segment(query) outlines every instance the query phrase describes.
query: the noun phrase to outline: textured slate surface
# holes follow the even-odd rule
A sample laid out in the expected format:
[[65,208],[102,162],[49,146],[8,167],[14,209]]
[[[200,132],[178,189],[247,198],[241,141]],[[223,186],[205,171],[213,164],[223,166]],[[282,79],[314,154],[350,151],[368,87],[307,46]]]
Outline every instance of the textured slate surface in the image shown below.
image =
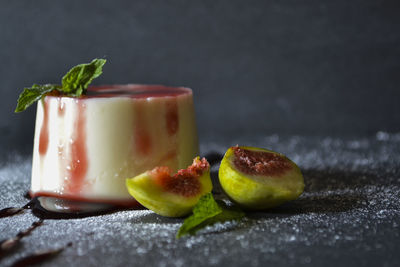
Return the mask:
[[[163,218],[147,210],[121,211],[106,215],[80,219],[60,220],[47,220],[29,236],[23,239],[22,245],[13,253],[0,260],[0,265],[7,266],[23,256],[36,251],[62,247],[72,241],[72,246],[65,249],[61,254],[46,262],[43,266],[124,266],[128,264],[136,266],[298,266],[310,264],[321,266],[396,266],[400,260],[400,200],[400,134],[389,134],[380,131],[375,136],[367,138],[293,137],[272,136],[258,137],[244,136],[228,140],[218,139],[201,143],[203,155],[211,151],[224,152],[227,147],[237,143],[266,147],[286,154],[302,168],[306,183],[305,192],[299,199],[274,210],[249,214],[246,219],[238,223],[225,223],[205,229],[197,236],[175,240],[175,234],[183,220]],[[29,187],[30,169],[30,157],[11,154],[3,157],[0,167],[0,207],[21,206],[27,202],[23,195]],[[24,214],[0,219],[0,240],[14,236],[19,231],[27,228],[37,219],[27,210]]]
[[0,144],[0,148],[31,148],[35,117],[33,110],[18,114],[13,114],[17,98],[22,89],[35,83],[59,83],[62,76],[71,66],[105,56],[108,60],[101,77],[95,80],[94,84],[152,83],[170,85],[184,85],[194,89],[198,125],[201,136],[212,135],[213,131],[228,135],[243,128],[256,132],[295,134],[372,134],[379,130],[400,132],[400,74],[400,1],[396,0],[327,0],[309,1],[287,0],[217,0],[186,1],[182,0],[102,0],[92,1],[72,0],[64,1],[42,0],[1,1],[0,14],[0,88],[0,134],[4,143]]

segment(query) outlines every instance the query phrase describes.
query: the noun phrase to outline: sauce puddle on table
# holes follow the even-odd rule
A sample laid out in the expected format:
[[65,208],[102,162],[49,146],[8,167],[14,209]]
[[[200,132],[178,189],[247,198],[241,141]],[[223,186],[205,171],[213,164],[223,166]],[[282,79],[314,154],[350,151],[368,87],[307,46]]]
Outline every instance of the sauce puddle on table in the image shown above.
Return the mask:
[[65,199],[58,198],[54,197],[36,197],[31,200],[30,208],[34,215],[42,219],[66,219],[81,218],[93,216],[97,216],[107,214],[116,211],[121,210],[121,207],[116,206],[111,204],[90,202],[84,202]]
[[[0,210],[0,218],[9,217],[22,213],[25,210],[30,209],[35,216],[41,219],[71,219],[102,215],[121,210],[128,210],[132,208],[122,206],[118,206],[113,204],[92,202],[88,202],[64,199],[55,197],[41,196],[30,198],[28,192],[23,196],[31,200],[22,207],[8,207]],[[136,205],[134,208],[139,208]]]

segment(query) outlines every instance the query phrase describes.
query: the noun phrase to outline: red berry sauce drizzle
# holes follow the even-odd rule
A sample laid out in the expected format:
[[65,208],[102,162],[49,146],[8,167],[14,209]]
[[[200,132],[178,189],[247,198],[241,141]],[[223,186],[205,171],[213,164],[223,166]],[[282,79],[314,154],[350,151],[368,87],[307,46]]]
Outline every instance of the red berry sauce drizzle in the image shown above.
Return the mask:
[[[169,87],[154,85],[149,86],[139,85],[117,85],[113,86],[89,87],[88,94],[76,100],[78,105],[78,112],[74,129],[73,140],[68,150],[63,146],[58,147],[59,160],[67,178],[64,187],[67,194],[61,195],[45,192],[29,192],[24,196],[31,200],[21,208],[9,207],[0,210],[0,218],[17,215],[28,209],[32,210],[33,214],[40,219],[27,229],[18,233],[15,237],[0,241],[0,259],[9,253],[14,252],[20,243],[20,240],[42,224],[44,219],[70,219],[101,215],[116,211],[141,207],[135,200],[123,202],[119,201],[115,202],[101,199],[94,201],[79,196],[89,164],[87,156],[85,124],[86,120],[84,99],[103,97],[123,97],[140,98],[177,96],[191,93],[190,89]],[[197,178],[205,168],[209,168],[208,162],[204,158],[199,163],[179,172],[165,181],[167,190],[183,192],[185,196],[195,195],[201,186]],[[43,121],[39,136],[38,152],[43,161],[47,153],[49,144],[49,107],[50,103],[47,97],[42,100],[43,108]],[[135,112],[139,115],[135,138],[136,146],[140,153],[147,154],[151,151],[152,145],[149,133],[144,118],[140,117],[141,112]],[[166,131],[171,136],[176,136],[179,128],[178,106],[176,98],[166,104],[167,111],[166,116]],[[60,253],[65,247],[31,254],[15,262],[13,266],[23,266],[40,263]],[[58,92],[51,92],[48,97],[57,97],[58,107],[58,117],[65,116],[66,107],[61,96]],[[160,160],[167,160],[172,157],[176,156],[177,151],[170,151]],[[71,152],[70,160],[66,162],[66,150]],[[69,242],[66,247],[71,246]]]
[[71,159],[68,165],[65,188],[66,192],[73,194],[79,194],[88,168],[88,163],[86,143],[86,119],[85,104],[80,100],[76,100],[78,107],[78,112],[76,118],[75,117],[74,134],[73,139],[70,145]]
[[49,138],[49,116],[48,112],[49,108],[49,103],[48,101],[45,97],[41,102],[43,105],[43,121],[42,126],[40,131],[39,142],[38,151],[39,149],[39,154],[42,156],[46,154],[48,148]]
[[136,102],[134,107],[135,113],[135,126],[134,141],[135,147],[139,155],[145,156],[150,154],[153,148],[152,145],[151,136],[147,126],[147,123],[144,112],[144,106],[147,103],[143,100],[141,100]]
[[167,112],[166,113],[166,119],[167,131],[170,137],[176,134],[179,128],[178,106],[176,99],[173,99],[175,100],[166,103]]
[[275,153],[262,151],[255,151],[241,148],[237,146],[232,148],[235,156],[233,162],[236,168],[240,171],[246,174],[252,175],[271,176],[279,176],[283,175],[286,171],[291,169],[292,167],[291,163],[285,157]]
[[[127,97],[138,99],[135,103],[135,126],[134,141],[136,149],[139,155],[149,155],[154,149],[147,123],[143,110],[147,98],[156,97],[169,97],[166,106],[165,124],[168,135],[175,138],[173,142],[178,142],[177,138],[177,134],[179,127],[178,105],[176,97],[180,95],[190,94],[192,90],[181,87],[170,87],[155,85],[113,85],[111,86],[105,86],[89,87],[87,94],[75,100],[77,105],[78,111],[75,118],[74,131],[71,142],[58,147],[58,155],[60,163],[60,167],[65,174],[64,190],[63,195],[54,194],[46,192],[36,192],[31,195],[33,204],[30,206],[35,214],[41,218],[72,218],[90,216],[96,215],[97,210],[100,214],[112,210],[124,208],[124,209],[141,207],[136,201],[114,202],[100,199],[95,201],[86,199],[79,196],[83,186],[84,180],[90,163],[87,156],[86,139],[86,113],[85,100],[93,98]],[[58,111],[57,115],[60,117],[64,116],[67,108],[63,102],[63,98],[58,92],[50,93],[43,101],[43,123],[40,131],[39,144],[39,154],[44,161],[47,152],[49,140],[49,104],[48,97],[57,97]],[[170,158],[176,156],[177,151],[167,151],[165,156],[160,159],[162,161]],[[14,212],[18,213],[17,210],[11,210],[7,214]],[[66,156],[66,151],[70,151],[70,155]]]

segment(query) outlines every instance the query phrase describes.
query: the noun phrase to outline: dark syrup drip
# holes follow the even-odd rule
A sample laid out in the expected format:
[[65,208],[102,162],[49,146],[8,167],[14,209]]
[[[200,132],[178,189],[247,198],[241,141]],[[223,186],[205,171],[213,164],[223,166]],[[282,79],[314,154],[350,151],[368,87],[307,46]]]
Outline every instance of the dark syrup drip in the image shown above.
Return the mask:
[[15,237],[7,239],[0,241],[0,259],[18,247],[20,244],[21,239],[29,235],[35,229],[43,224],[43,220],[39,220],[39,221],[32,223],[32,225],[27,229],[19,232]]
[[11,267],[17,267],[30,266],[32,265],[41,263],[46,260],[49,260],[60,253],[67,247],[73,246],[71,242],[64,247],[56,249],[38,252],[35,253],[22,258],[18,260],[11,265]]
[[[31,209],[33,214],[41,220],[35,222],[27,229],[18,233],[15,237],[0,241],[0,259],[17,249],[21,244],[21,239],[28,235],[43,223],[44,219],[70,219],[101,215],[120,210],[123,208],[110,204],[85,202],[63,199],[52,197],[33,197],[27,204],[20,208],[6,208],[1,210],[0,213],[1,217],[7,217],[15,215],[26,209]],[[35,253],[16,261],[12,266],[26,266],[43,262],[43,261],[48,260],[59,254],[66,247],[62,248]],[[72,246],[71,242],[66,246]],[[25,194],[26,198],[29,194]]]
[[31,197],[29,191],[26,191],[24,195],[22,196],[26,199],[31,200]]
[[[7,239],[0,242],[0,259],[9,252],[17,248],[20,244],[20,240],[31,233],[36,228],[42,224],[44,219],[71,219],[102,215],[121,210],[125,210],[129,208],[123,208],[110,204],[85,202],[69,200],[52,197],[34,197],[25,205],[21,208],[15,208],[11,207],[0,210],[0,218],[5,217],[9,217],[18,214],[26,209],[31,209],[33,214],[41,220],[33,223],[27,230],[19,232],[14,238]],[[72,243],[68,243],[66,247],[34,253],[18,260],[11,267],[27,266],[40,263],[44,261],[52,258],[60,253],[67,247],[72,246]],[[210,152],[205,156],[208,160],[211,166],[220,162],[223,156],[221,153],[215,152]],[[23,195],[25,198],[30,199],[29,191]]]
[[[43,223],[44,219],[70,219],[101,215],[113,212],[123,208],[110,204],[85,202],[68,200],[52,197],[34,197],[25,205],[21,208],[7,208],[0,211],[3,216],[0,217],[7,217],[15,215],[26,209],[31,209],[33,214],[41,220],[35,222],[27,229],[18,233],[15,237],[4,240],[0,242],[0,260],[5,256],[14,251],[21,245],[21,239],[29,234]],[[65,249],[65,247],[31,254],[16,261],[12,266],[26,266],[40,263],[46,260],[49,260]],[[71,242],[66,246],[72,246]]]
[[[31,201],[30,200],[27,204],[20,208],[12,207],[8,207],[0,210],[0,218],[9,217],[22,213],[25,209],[30,209],[31,203]],[[31,200],[31,197],[29,196],[29,192],[28,192],[24,194],[24,198]]]
[[25,209],[21,208],[10,207],[6,208],[5,208],[1,210],[0,211],[0,218],[9,217],[13,216],[22,212]]
[[39,218],[44,219],[68,219],[81,218],[93,216],[97,216],[102,215],[121,210],[121,208],[111,204],[99,203],[83,202],[64,199],[57,198],[53,197],[34,197],[30,202],[29,207],[34,215]]
[[77,201],[64,199],[53,197],[33,197],[27,204],[20,208],[11,207],[0,210],[0,218],[9,217],[22,213],[25,209],[32,209],[32,214],[41,219],[71,219],[102,215],[111,213],[116,211],[132,209],[126,207],[122,207],[111,204],[102,203]]

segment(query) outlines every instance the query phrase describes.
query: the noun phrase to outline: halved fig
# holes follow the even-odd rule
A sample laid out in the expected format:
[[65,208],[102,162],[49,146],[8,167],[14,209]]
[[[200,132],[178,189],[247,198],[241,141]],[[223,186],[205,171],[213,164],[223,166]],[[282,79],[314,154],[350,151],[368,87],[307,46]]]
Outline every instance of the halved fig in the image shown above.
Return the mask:
[[288,201],[293,200],[300,196],[304,189],[304,182],[302,174],[298,166],[284,155],[268,150],[260,148],[235,146],[228,149],[223,158],[219,170],[219,180],[222,187],[228,196],[237,203],[247,209],[260,210],[275,207]]
[[172,175],[171,169],[167,167],[155,167],[153,170],[147,171],[133,178],[126,179],[126,185],[130,194],[142,205],[160,215],[170,217],[179,217],[187,215],[191,213],[192,209],[201,197],[205,194],[211,192],[212,188],[212,184],[210,176],[210,166],[206,159],[197,157],[193,160],[193,164],[186,169],[179,170],[176,174]]

